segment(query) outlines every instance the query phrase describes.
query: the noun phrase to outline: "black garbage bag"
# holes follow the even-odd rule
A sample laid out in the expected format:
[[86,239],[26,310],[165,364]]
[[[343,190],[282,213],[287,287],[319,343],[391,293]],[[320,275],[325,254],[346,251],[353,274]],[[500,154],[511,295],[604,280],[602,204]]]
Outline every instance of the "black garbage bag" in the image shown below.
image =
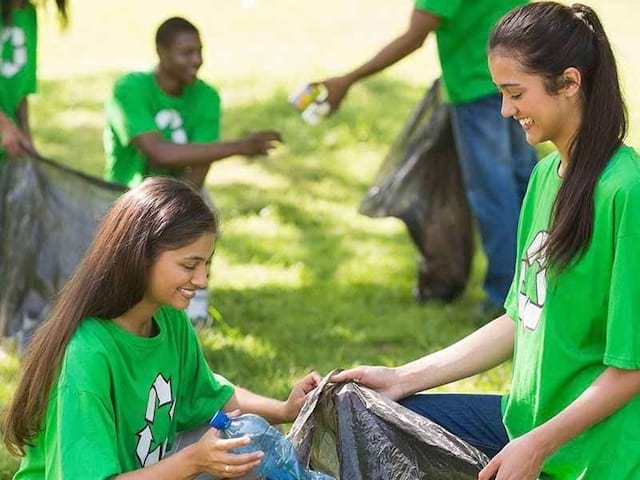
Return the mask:
[[339,384],[328,383],[328,375],[306,401],[288,436],[304,465],[343,480],[476,480],[479,472],[488,462],[488,458],[482,453],[433,422],[371,390],[355,383]]
[[46,159],[24,158],[5,161],[0,171],[0,335],[17,337],[19,347],[24,347],[34,330],[47,317],[51,301],[73,271],[93,239],[98,222],[113,202],[125,189],[118,185],[104,182]]
[[436,81],[409,120],[388,153],[372,186],[361,203],[360,212],[371,217],[393,216],[403,220],[419,252],[417,298],[420,302],[434,298],[449,301],[455,299],[464,289],[470,273],[473,250],[472,218],[466,197],[451,125],[449,107],[442,102],[439,82]]

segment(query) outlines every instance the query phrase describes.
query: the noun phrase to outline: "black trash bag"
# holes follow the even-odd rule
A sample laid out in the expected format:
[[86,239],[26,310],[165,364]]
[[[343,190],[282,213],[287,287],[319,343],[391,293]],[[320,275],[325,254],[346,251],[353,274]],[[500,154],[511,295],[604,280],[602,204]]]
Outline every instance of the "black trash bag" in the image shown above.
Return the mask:
[[296,449],[303,464],[341,480],[476,480],[479,472],[489,461],[484,454],[433,422],[371,390],[355,383],[339,384],[328,383],[329,374],[305,403],[289,434],[289,438]]
[[465,192],[451,125],[449,107],[442,102],[439,81],[436,81],[409,120],[387,155],[372,186],[361,203],[360,213],[373,217],[393,216],[403,220],[420,254],[416,298],[420,301],[435,299],[450,301],[462,293],[469,278],[473,253],[472,218]]
[[20,350],[25,347],[34,330],[46,319],[51,301],[74,270],[93,239],[98,222],[117,197],[125,191],[124,187],[99,180],[46,159],[25,158],[5,161],[0,171],[0,335],[16,337]]

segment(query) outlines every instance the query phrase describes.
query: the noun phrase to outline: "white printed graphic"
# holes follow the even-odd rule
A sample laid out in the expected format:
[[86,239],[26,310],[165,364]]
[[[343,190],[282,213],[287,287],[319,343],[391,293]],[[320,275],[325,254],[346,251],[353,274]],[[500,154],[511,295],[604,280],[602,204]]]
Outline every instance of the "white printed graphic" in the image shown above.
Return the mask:
[[[519,296],[518,313],[524,328],[531,330],[535,330],[539,323],[546,297],[546,280],[545,253],[543,247],[548,238],[548,232],[540,231],[535,237],[526,251],[526,256],[522,261],[521,269],[519,277]],[[535,291],[532,295],[528,295],[526,281],[528,272],[532,269],[535,271]]]
[[0,39],[0,51],[4,50],[6,42],[10,42],[12,46],[13,55],[11,60],[0,60],[0,74],[6,78],[10,78],[14,76],[26,65],[27,60],[26,36],[21,27],[13,26],[3,30]]
[[166,405],[171,405],[169,409],[169,416],[172,420],[175,409],[175,402],[173,398],[171,386],[171,381],[165,378],[159,373],[149,391],[145,417],[146,425],[141,431],[137,433],[138,439],[136,450],[136,454],[142,468],[143,467],[157,463],[161,460],[166,451],[167,441],[157,447],[151,452],[151,448],[155,440],[153,436],[152,428],[158,408],[162,407]]
[[183,121],[179,112],[173,109],[163,109],[156,114],[155,119],[156,125],[159,129],[164,130],[168,128],[171,129],[171,139],[173,143],[180,144],[185,144],[189,141],[186,132],[183,127]]

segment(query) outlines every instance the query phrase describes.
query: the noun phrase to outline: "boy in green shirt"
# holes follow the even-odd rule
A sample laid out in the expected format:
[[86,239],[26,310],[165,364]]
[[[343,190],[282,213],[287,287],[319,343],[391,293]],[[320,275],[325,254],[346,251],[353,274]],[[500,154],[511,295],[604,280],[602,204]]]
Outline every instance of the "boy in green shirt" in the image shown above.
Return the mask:
[[182,18],[175,17],[167,20],[159,27],[156,36],[156,44],[159,60],[157,67],[151,71],[128,73],[116,81],[112,97],[106,102],[106,125],[104,133],[104,143],[106,155],[105,179],[131,187],[138,185],[146,176],[165,175],[185,178],[198,188],[202,187],[211,163],[235,155],[257,156],[267,154],[281,138],[277,132],[271,131],[256,132],[235,141],[220,141],[220,98],[216,90],[197,77],[197,73],[202,63],[202,46],[198,31],[194,25]]
[[[276,131],[260,131],[234,141],[220,141],[220,97],[215,89],[197,77],[198,70],[202,64],[202,46],[198,31],[194,25],[182,18],[173,17],[160,24],[156,36],[156,44],[159,60],[157,67],[151,71],[129,73],[117,80],[111,97],[106,103],[106,125],[104,133],[104,144],[106,155],[105,179],[131,187],[138,185],[145,177],[159,175],[183,178],[199,189],[203,187],[210,164],[234,155],[257,156],[267,154],[282,137]],[[195,323],[208,323],[208,290],[199,291],[189,309],[189,315]]]
[[[487,63],[486,47],[489,33],[498,20],[512,8],[525,4],[527,0],[416,0],[407,30],[388,44],[367,62],[347,74],[323,81],[329,92],[328,101],[333,112],[338,109],[351,86],[364,78],[384,70],[421,47],[430,32],[436,33],[444,87],[451,105],[453,129],[468,200],[478,224],[488,263],[484,284],[487,300],[481,313],[483,318],[501,309],[513,275],[518,214],[529,176],[536,160],[535,152],[526,142],[518,124],[510,118],[502,118],[500,112],[500,98],[492,82]],[[418,289],[417,293],[418,300],[427,301],[432,294]]]

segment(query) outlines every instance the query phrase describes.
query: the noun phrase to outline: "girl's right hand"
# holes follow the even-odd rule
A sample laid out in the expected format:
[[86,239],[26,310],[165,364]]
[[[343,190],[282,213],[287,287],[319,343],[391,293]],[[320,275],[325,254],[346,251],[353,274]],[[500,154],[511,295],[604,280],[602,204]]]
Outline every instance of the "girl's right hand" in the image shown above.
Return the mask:
[[397,369],[393,368],[378,366],[362,366],[335,373],[330,379],[331,382],[340,383],[354,381],[374,390],[392,400],[397,401],[405,396],[402,386],[400,377],[397,372]]
[[230,450],[247,445],[251,442],[248,437],[243,437],[231,439],[226,439],[220,438],[219,431],[213,428],[211,428],[202,436],[200,440],[193,445],[193,457],[200,473],[207,473],[219,478],[234,478],[244,476],[259,465],[264,454],[260,451],[252,453],[238,454],[231,453]]

